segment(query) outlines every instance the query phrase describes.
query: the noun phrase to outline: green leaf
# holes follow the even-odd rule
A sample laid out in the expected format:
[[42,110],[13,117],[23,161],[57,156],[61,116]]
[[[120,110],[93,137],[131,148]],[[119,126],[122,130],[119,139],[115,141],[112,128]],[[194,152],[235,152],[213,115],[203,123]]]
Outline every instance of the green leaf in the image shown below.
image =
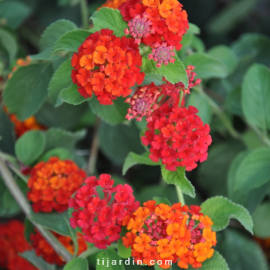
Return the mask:
[[113,101],[113,105],[101,105],[95,96],[89,101],[89,102],[91,109],[93,113],[100,117],[102,120],[111,125],[116,125],[121,123],[125,121],[125,117],[127,113],[127,110],[129,106],[126,102],[125,104],[123,98],[117,98],[117,99]]
[[64,103],[57,107],[53,107],[55,106],[49,102],[45,102],[38,112],[35,116],[38,122],[39,123],[49,128],[51,127],[67,129],[73,129],[78,127],[78,120],[81,118],[88,108],[88,107],[87,103],[76,106],[75,106],[65,103]]
[[0,2],[0,18],[5,21],[5,25],[11,29],[15,29],[29,16],[31,12],[31,8],[27,5],[21,1],[14,1],[8,0],[10,1],[4,1]]
[[220,60],[227,66],[228,74],[231,74],[236,68],[239,62],[237,57],[235,53],[232,49],[227,46],[223,45],[218,45],[220,46],[216,46],[210,49],[208,52],[209,55],[216,58]]
[[204,123],[210,124],[212,119],[213,114],[213,110],[211,106],[203,99],[201,98],[199,93],[195,92],[190,92],[192,93],[188,96],[187,105],[187,106],[191,106],[189,105],[196,107],[198,110],[199,111],[197,115],[199,116]]
[[226,101],[225,105],[229,112],[231,112],[231,113],[242,117],[243,116],[243,112],[241,102],[241,98],[242,94],[241,87],[237,87],[230,91],[226,97]]
[[86,259],[82,258],[75,258],[73,259],[65,265],[64,269],[62,270],[87,270],[89,269],[88,265],[88,261]]
[[102,8],[94,13],[91,17],[92,20],[94,25],[94,31],[99,31],[102,29],[107,29],[113,30],[114,34],[115,35],[119,37],[125,36],[125,32],[123,31],[127,28],[127,24],[123,19],[123,18],[118,9],[113,9],[105,7],[106,8]]
[[10,64],[15,57],[17,53],[18,49],[17,42],[13,35],[9,34],[11,33],[9,32],[4,29],[0,28],[0,47],[2,46],[6,51],[8,53],[9,59]]
[[32,224],[28,218],[25,218],[24,223],[24,236],[27,242],[30,243],[31,243],[30,237],[32,233],[35,233],[35,228],[33,224]]
[[86,101],[87,100],[89,100],[89,98],[85,99],[87,98],[84,97],[79,93],[77,85],[73,84],[68,88],[66,88],[61,91],[59,96],[62,101],[66,103],[74,105],[78,105]]
[[73,150],[76,144],[79,140],[83,139],[86,134],[86,130],[82,130],[75,132],[66,131],[61,129],[53,128],[52,128],[45,132],[45,134],[46,138],[44,152],[56,148],[64,148],[69,150]]
[[[12,217],[21,213],[21,209],[20,207],[9,190],[4,183],[0,176],[0,217],[6,217],[4,218]],[[24,194],[26,194],[27,186],[25,183],[18,179],[16,182],[17,182],[17,184],[23,193]]]
[[166,183],[171,184],[177,185],[181,190],[183,193],[188,195],[193,198],[197,195],[195,195],[195,190],[193,186],[190,182],[186,177],[185,172],[185,167],[178,167],[176,171],[172,171],[166,170],[164,165],[162,165],[161,168],[161,173],[163,178]]
[[66,60],[66,61],[62,63],[54,73],[50,81],[48,89],[48,95],[50,99],[53,103],[56,106],[61,104],[62,102],[59,97],[58,97],[62,89],[69,87],[72,84],[71,73],[72,68],[70,60]]
[[141,155],[136,154],[132,152],[130,152],[126,158],[123,166],[122,173],[124,175],[125,175],[128,169],[137,164],[141,164],[155,166],[162,164],[159,162],[153,162],[149,157],[150,152],[147,152]]
[[9,109],[10,113],[15,113],[20,120],[24,120],[35,114],[45,100],[47,96],[47,91],[48,85],[52,75],[52,66],[47,64],[43,64],[33,64],[26,66],[19,67],[13,74],[11,78],[8,80],[3,92],[4,103]]
[[50,264],[46,262],[40,257],[37,256],[34,250],[30,250],[32,251],[27,251],[20,254],[19,255],[24,258],[32,264],[38,268],[36,269],[43,270],[57,270],[56,265]]
[[77,26],[72,22],[68,20],[61,19],[61,20],[56,21],[51,24],[46,28],[41,37],[40,42],[40,47],[41,51],[45,51],[47,49],[51,49],[56,41],[57,41],[57,39],[65,33],[69,31],[76,30],[77,28]]
[[77,52],[77,51],[80,46],[90,34],[90,32],[86,30],[74,30],[65,33],[58,38],[54,44],[52,49],[51,54],[53,56],[60,53],[65,52]]
[[248,237],[243,233],[238,230],[233,230],[228,228],[223,233],[225,237],[218,242],[219,250],[226,260],[231,270],[268,270],[267,261],[263,253],[263,252],[259,246],[252,238]]
[[252,56],[255,58],[255,62],[260,63],[267,65],[269,65],[270,57],[270,49],[269,51],[270,43],[270,38],[267,36],[261,34],[253,33],[249,33],[241,36],[238,40],[233,43],[232,48],[235,52],[236,54],[239,58],[243,58],[248,56]]
[[51,212],[53,213],[37,213],[31,212],[29,218],[34,222],[49,230],[53,231],[61,235],[67,236],[71,236],[71,230],[70,226],[69,221],[68,211],[61,213]]
[[4,111],[0,105],[0,149],[5,153],[14,154],[14,146],[15,142],[14,133],[14,126],[12,122],[9,119],[7,115]]
[[143,82],[140,86],[148,85],[152,83],[152,82],[156,84],[155,85],[159,86],[160,85],[164,83],[162,75],[158,74],[145,74],[145,77]]
[[200,34],[200,32],[201,32],[199,27],[196,25],[192,23],[189,23],[189,26],[188,33],[191,33],[195,35],[196,34]]
[[175,61],[174,63],[170,63],[167,65],[162,64],[162,66],[157,68],[156,64],[157,64],[154,60],[150,60],[146,57],[142,57],[142,71],[149,74],[158,74],[163,76],[170,82],[174,84],[180,82],[181,82],[186,86],[188,86],[188,80],[184,65],[183,64],[177,56],[175,56]]
[[207,54],[203,53],[195,53],[185,58],[184,63],[186,66],[190,65],[195,66],[195,71],[197,75],[197,77],[202,79],[219,78],[224,78],[228,76],[228,70],[226,65],[220,60]]
[[232,3],[228,5],[214,16],[208,21],[207,26],[208,31],[212,34],[222,34],[227,33],[232,30],[251,13],[254,9],[256,4],[257,4],[257,0],[239,0],[241,1],[232,2]]
[[246,196],[248,193],[257,188],[259,188],[266,184],[270,182],[270,168],[269,164],[270,156],[270,149],[266,148],[259,148],[242,155],[238,158],[239,162],[234,162],[233,166],[230,170],[229,177],[229,193],[231,198],[235,199],[239,198],[237,201]]
[[166,204],[171,206],[172,205],[170,201],[166,198],[162,197],[164,198],[158,197],[153,197],[153,200],[157,201],[156,202],[156,204],[162,204],[160,203]]
[[[222,256],[221,254],[216,251],[215,251],[213,256],[209,259],[202,263],[202,267],[198,268],[201,270],[229,270],[229,268],[225,260]],[[195,268],[189,267],[188,270],[194,269]]]
[[128,126],[123,125],[113,126],[108,125],[102,122],[100,126],[99,133],[100,143],[100,147],[102,151],[113,163],[118,164],[122,164],[130,151],[140,154],[145,151],[141,145],[139,135],[139,131],[134,125]]
[[[96,269],[99,270],[124,270],[124,266],[119,255],[113,250],[112,249],[108,249],[106,250],[100,251],[97,255]],[[104,262],[104,265],[102,265],[102,262]],[[121,265],[120,263],[121,260]]]
[[242,86],[242,102],[243,110],[244,114],[248,121],[264,130],[270,129],[270,103],[268,102],[270,99],[270,72],[269,68],[263,65],[255,64],[249,68],[244,78]]
[[268,193],[270,189],[270,182],[268,182],[260,187],[247,192],[240,192],[240,194],[234,190],[235,178],[238,168],[243,160],[248,156],[251,151],[244,151],[239,154],[233,161],[230,167],[228,174],[228,190],[229,198],[234,201],[234,202],[242,205],[247,208],[250,212],[250,213],[254,212],[254,211]]
[[226,228],[229,224],[231,218],[237,219],[250,233],[253,233],[253,222],[251,217],[249,213],[245,208],[240,205],[234,203],[225,197],[218,196],[209,199],[204,202],[201,206],[202,210],[202,213],[210,217],[214,224],[212,227],[214,231],[220,231]]
[[123,226],[120,234],[121,236],[121,238],[117,241],[118,245],[117,247],[118,249],[118,253],[121,258],[129,258],[131,255],[131,251],[132,253],[131,247],[127,248],[123,245],[122,237],[126,235],[125,234],[129,231],[127,231],[126,227]]
[[207,160],[200,165],[198,169],[198,173],[196,179],[196,186],[205,193],[208,197],[220,195],[223,196],[227,196],[228,192],[227,187],[227,180],[228,172],[233,160],[238,154],[238,153],[244,149],[244,145],[237,141],[237,142],[231,141],[233,142],[225,142],[217,144],[211,146],[209,151]]
[[43,151],[45,146],[45,137],[43,132],[39,131],[28,131],[22,136],[18,139],[15,145],[15,150],[17,158],[25,165],[30,165],[35,161],[36,161]]
[[72,155],[70,151],[64,148],[56,148],[48,151],[43,155],[39,158],[39,161],[43,161],[46,162],[52,157],[59,157],[59,159],[64,160],[68,159],[72,160],[73,155]]
[[254,235],[260,238],[264,238],[265,239],[270,237],[270,214],[269,216],[270,210],[270,204],[269,202],[265,202],[256,209],[252,216],[254,223]]

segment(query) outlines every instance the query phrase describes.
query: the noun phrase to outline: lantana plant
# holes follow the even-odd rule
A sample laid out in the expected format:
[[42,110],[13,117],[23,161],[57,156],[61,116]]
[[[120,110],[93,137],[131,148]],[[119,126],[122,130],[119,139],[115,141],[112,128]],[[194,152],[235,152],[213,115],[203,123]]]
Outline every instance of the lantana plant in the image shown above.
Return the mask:
[[[215,159],[207,153],[213,141],[219,140],[206,120],[205,111],[214,112],[219,117],[214,131],[222,132],[221,123],[233,139],[241,140],[241,136],[219,106],[207,93],[208,79],[224,77],[217,72],[229,72],[231,62],[213,51],[211,56],[200,52],[198,39],[199,28],[188,20],[188,15],[181,3],[176,0],[109,0],[96,10],[88,20],[86,1],[81,1],[83,25],[80,29],[72,21],[58,20],[47,27],[41,36],[39,53],[19,60],[7,77],[1,100],[1,119],[7,123],[7,132],[0,131],[4,142],[1,146],[0,159],[0,171],[6,191],[1,192],[11,195],[11,202],[19,206],[11,215],[23,211],[26,222],[12,220],[5,224],[0,224],[0,267],[8,269],[44,269],[86,270],[95,265],[98,270],[125,270],[124,260],[132,259],[134,265],[168,269],[189,269],[228,270],[228,264],[215,247],[224,240],[216,234],[234,222],[243,230],[253,233],[253,223],[247,195],[243,190],[243,185],[250,185],[249,192],[254,192],[269,182],[269,174],[263,175],[269,168],[269,142],[267,131],[270,127],[269,114],[258,120],[261,108],[256,115],[249,116],[248,106],[254,106],[253,93],[247,90],[243,99],[243,110],[248,123],[255,131],[266,147],[241,153],[234,162],[230,171],[229,196],[216,196],[202,202],[197,199],[193,181],[189,181],[186,175],[202,164],[210,164],[210,170],[215,171]],[[123,175],[135,165],[155,166],[161,174],[161,193],[149,192],[142,200],[130,183],[108,173],[107,169],[97,169],[96,163],[99,144],[103,153],[117,164],[122,152],[122,145],[127,145],[128,153],[124,150]],[[249,77],[258,72],[269,88],[269,68],[262,65],[253,65],[244,79],[245,90],[249,88]],[[92,127],[93,138],[88,161],[83,156],[83,150],[75,145],[84,138],[90,140],[90,134],[82,128]],[[8,145],[9,129],[17,136],[12,137],[13,147]],[[252,155],[258,155],[262,166],[257,166]],[[177,194],[177,201],[172,200],[173,194]],[[122,129],[114,134],[120,123]],[[253,182],[253,174],[260,178]],[[264,173],[255,174],[260,168]]]

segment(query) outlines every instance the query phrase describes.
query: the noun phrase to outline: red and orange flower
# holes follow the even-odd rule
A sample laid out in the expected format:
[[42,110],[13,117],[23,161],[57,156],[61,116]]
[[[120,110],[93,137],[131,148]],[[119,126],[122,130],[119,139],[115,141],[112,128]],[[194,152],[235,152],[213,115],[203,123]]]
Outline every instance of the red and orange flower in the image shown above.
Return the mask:
[[150,59],[154,59],[158,63],[157,66],[161,66],[163,64],[173,63],[175,61],[173,49],[180,50],[182,45],[180,44],[182,37],[187,31],[189,27],[186,11],[182,9],[182,5],[176,0],[130,0],[120,5],[119,8],[124,20],[128,22],[128,27],[126,30],[126,34],[133,36],[138,44],[142,43],[149,46],[153,49],[151,54],[149,56]]
[[32,207],[35,212],[52,212],[54,209],[58,212],[62,212],[68,209],[68,201],[72,194],[81,186],[83,182],[86,177],[86,173],[76,165],[73,161],[69,160],[61,160],[57,157],[51,157],[48,162],[40,162],[32,169],[30,173],[30,177],[28,181],[28,188],[30,189],[27,194],[28,200],[32,201]]
[[12,220],[8,222],[0,224],[0,268],[11,270],[36,270],[38,269],[18,254],[32,249],[25,239],[24,234],[24,224],[17,220]]
[[140,73],[140,67],[142,64],[142,58],[140,54],[138,45],[135,43],[133,38],[122,37],[120,38],[113,35],[113,31],[104,29],[99,32],[96,32],[88,37],[79,48],[77,53],[74,54],[71,61],[73,69],[72,72],[72,78],[74,83],[77,84],[79,93],[86,98],[91,97],[93,93],[96,95],[100,103],[106,105],[114,103],[111,101],[121,96],[126,97],[132,92],[131,87],[136,84],[134,83],[141,84],[144,78],[144,73]]
[[122,239],[126,248],[131,247],[132,251],[132,255],[137,263],[143,263],[151,266],[157,262],[161,268],[166,269],[172,266],[165,262],[169,260],[178,264],[179,268],[187,269],[190,265],[194,268],[200,268],[205,260],[212,257],[214,252],[212,246],[216,246],[216,233],[212,231],[211,226],[213,224],[210,218],[200,213],[201,208],[198,206],[182,206],[180,202],[170,206],[162,203],[157,205],[155,201],[149,201],[135,211],[125,223],[129,231]]
[[[65,262],[54,250],[38,231],[35,230],[35,233],[31,234],[30,239],[32,243],[32,245],[37,255],[37,256],[41,256],[45,261],[51,264],[55,264],[59,266],[64,266]],[[54,232],[52,232],[53,234],[64,247],[73,255],[74,253],[74,245],[71,238],[69,237],[60,235]],[[86,242],[82,239],[82,235],[78,233],[77,232],[78,250],[78,254],[76,255],[79,255],[86,250],[87,250],[87,246]]]

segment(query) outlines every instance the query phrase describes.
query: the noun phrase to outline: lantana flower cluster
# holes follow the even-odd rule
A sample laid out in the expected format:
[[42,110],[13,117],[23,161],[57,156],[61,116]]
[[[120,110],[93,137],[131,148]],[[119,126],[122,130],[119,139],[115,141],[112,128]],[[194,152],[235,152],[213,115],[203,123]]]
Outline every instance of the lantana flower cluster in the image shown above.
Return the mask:
[[174,49],[180,50],[182,45],[180,44],[182,37],[187,31],[189,27],[186,11],[182,9],[182,5],[176,0],[129,0],[120,5],[118,9],[119,9],[124,20],[128,22],[128,27],[126,30],[126,34],[130,34],[135,39],[138,44],[142,43],[149,46],[153,49],[151,54],[149,56],[150,59],[154,59],[158,64],[158,65],[172,63],[174,62]]
[[68,209],[68,201],[71,195],[82,185],[84,180],[86,176],[86,173],[76,165],[73,161],[69,160],[61,160],[57,157],[52,157],[46,162],[41,162],[34,166],[30,173],[30,177],[28,181],[28,186],[29,190],[27,196],[27,197],[32,203],[33,210],[36,212],[52,212],[54,209],[58,212],[62,212]]
[[0,224],[0,269],[17,270],[37,270],[37,268],[30,263],[25,259],[18,254],[23,253],[32,249],[25,239],[24,234],[24,224],[20,221],[16,220],[12,220],[5,223]]
[[[132,188],[128,184],[113,186],[114,181],[109,174],[101,174],[98,180],[95,176],[90,177],[85,180],[85,185],[78,189],[74,197],[69,200],[69,207],[74,209],[70,222],[73,228],[80,227],[84,235],[83,237],[87,242],[94,243],[97,248],[104,249],[112,243],[120,238],[121,226],[126,218],[139,207],[139,202],[135,201]],[[101,197],[98,192],[101,188],[105,197]]]
[[202,162],[206,160],[208,155],[207,153],[208,147],[212,141],[210,134],[209,136],[210,129],[209,125],[203,123],[199,116],[195,115],[198,111],[195,107],[191,106],[187,108],[183,107],[170,107],[168,103],[166,103],[157,110],[153,112],[152,117],[153,120],[146,125],[148,129],[143,137],[141,138],[144,145],[150,145],[150,159],[157,162],[161,159],[163,164],[166,165],[165,168],[171,171],[175,171],[179,166],[186,167],[186,171],[190,171],[197,167],[197,163],[198,161]]
[[157,205],[155,200],[143,203],[144,206],[137,209],[133,214],[127,224],[128,231],[122,239],[126,248],[131,247],[132,251],[132,255],[137,263],[143,263],[152,266],[153,262],[158,263],[161,268],[166,269],[172,267],[165,260],[170,260],[181,268],[186,270],[190,265],[194,268],[200,268],[205,260],[213,256],[214,250],[212,247],[216,245],[216,233],[212,231],[211,226],[213,224],[210,218],[200,213],[201,208],[198,206],[182,206],[180,202],[170,206],[162,203]]
[[173,84],[164,79],[165,83],[158,87],[154,83],[138,88],[134,95],[126,100],[131,106],[128,110],[127,119],[130,120],[135,117],[139,122],[145,116],[148,123],[146,132],[141,139],[143,144],[150,147],[150,160],[157,162],[161,159],[162,164],[166,165],[166,170],[175,171],[179,166],[184,167],[189,171],[197,167],[197,161],[202,162],[206,160],[208,147],[212,141],[210,134],[209,136],[210,128],[208,124],[204,124],[197,114],[198,110],[194,107],[190,106],[189,108],[182,107],[185,101],[184,95],[190,93],[190,89],[200,83],[201,79],[195,79],[196,74],[193,66],[188,66],[187,73],[189,80],[188,88],[181,82]]
[[142,64],[142,58],[139,52],[138,44],[136,44],[133,38],[122,37],[120,38],[113,35],[113,31],[104,29],[99,32],[90,35],[82,44],[79,48],[77,53],[74,54],[71,61],[73,69],[72,72],[72,78],[74,83],[77,84],[79,93],[86,98],[91,97],[93,93],[96,95],[100,103],[106,105],[114,103],[111,101],[121,96],[126,97],[132,92],[131,88],[136,84],[142,84],[145,75],[140,71],[140,67]]
[[[36,229],[34,234],[33,232],[30,236],[30,240],[37,256],[41,256],[46,262],[51,264],[55,264],[59,266],[64,266],[65,262],[55,251],[50,245]],[[74,253],[74,246],[73,242],[71,238],[66,236],[63,236],[54,232],[52,232],[52,233],[63,246],[73,255]],[[79,255],[86,250],[87,250],[87,245],[85,241],[83,239],[81,234],[77,233],[78,249],[78,254],[76,255]]]

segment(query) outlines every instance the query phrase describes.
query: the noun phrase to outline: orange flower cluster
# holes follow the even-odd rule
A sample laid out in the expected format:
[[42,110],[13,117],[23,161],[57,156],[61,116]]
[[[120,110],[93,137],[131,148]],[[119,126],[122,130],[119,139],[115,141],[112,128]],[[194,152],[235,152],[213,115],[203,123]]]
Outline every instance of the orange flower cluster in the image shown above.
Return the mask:
[[127,1],[128,0],[108,0],[100,7],[106,7],[116,9],[123,3]]
[[[35,234],[31,234],[30,239],[37,256],[41,256],[45,261],[51,264],[55,264],[59,266],[63,266],[65,263],[62,258],[58,255],[45,239],[43,237],[40,233],[35,230]],[[52,232],[53,234],[66,249],[73,255],[74,253],[74,245],[71,238],[69,237],[60,235],[54,232]],[[81,234],[77,233],[77,239],[79,248],[78,251],[78,255],[79,255],[86,250],[87,250],[87,245],[85,241],[83,239]]]
[[0,268],[11,270],[37,270],[37,268],[20,256],[18,254],[32,249],[30,245],[27,242],[24,237],[24,224],[21,222],[16,220],[12,220],[6,223],[0,224]]
[[213,224],[210,218],[200,213],[201,208],[198,206],[182,206],[180,202],[170,206],[162,203],[157,205],[155,200],[143,203],[144,206],[137,209],[126,223],[128,231],[122,239],[125,247],[132,247],[132,255],[137,264],[146,264],[152,267],[156,262],[162,269],[167,269],[171,267],[169,260],[173,263],[177,263],[180,268],[187,269],[189,265],[195,268],[200,268],[205,260],[213,256],[214,251],[211,247],[216,245],[216,233],[212,231],[211,226]]
[[48,162],[40,162],[31,170],[30,177],[28,181],[28,186],[29,190],[27,195],[28,199],[33,202],[32,207],[35,212],[52,212],[54,209],[58,212],[62,212],[68,209],[68,201],[72,194],[81,186],[83,182],[86,177],[86,173],[76,165],[73,161],[69,160],[61,160],[57,157],[51,157]]
[[105,29],[90,35],[82,44],[78,49],[78,53],[74,53],[71,62],[73,68],[71,76],[74,83],[77,84],[79,93],[86,98],[91,97],[93,93],[96,95],[100,103],[106,105],[114,103],[111,101],[121,96],[126,97],[132,92],[131,87],[136,84],[134,83],[141,84],[144,78],[144,73],[140,73],[140,67],[142,64],[142,58],[139,52],[138,44],[136,44],[133,38],[122,37],[120,38],[113,35],[113,31],[106,29]]

